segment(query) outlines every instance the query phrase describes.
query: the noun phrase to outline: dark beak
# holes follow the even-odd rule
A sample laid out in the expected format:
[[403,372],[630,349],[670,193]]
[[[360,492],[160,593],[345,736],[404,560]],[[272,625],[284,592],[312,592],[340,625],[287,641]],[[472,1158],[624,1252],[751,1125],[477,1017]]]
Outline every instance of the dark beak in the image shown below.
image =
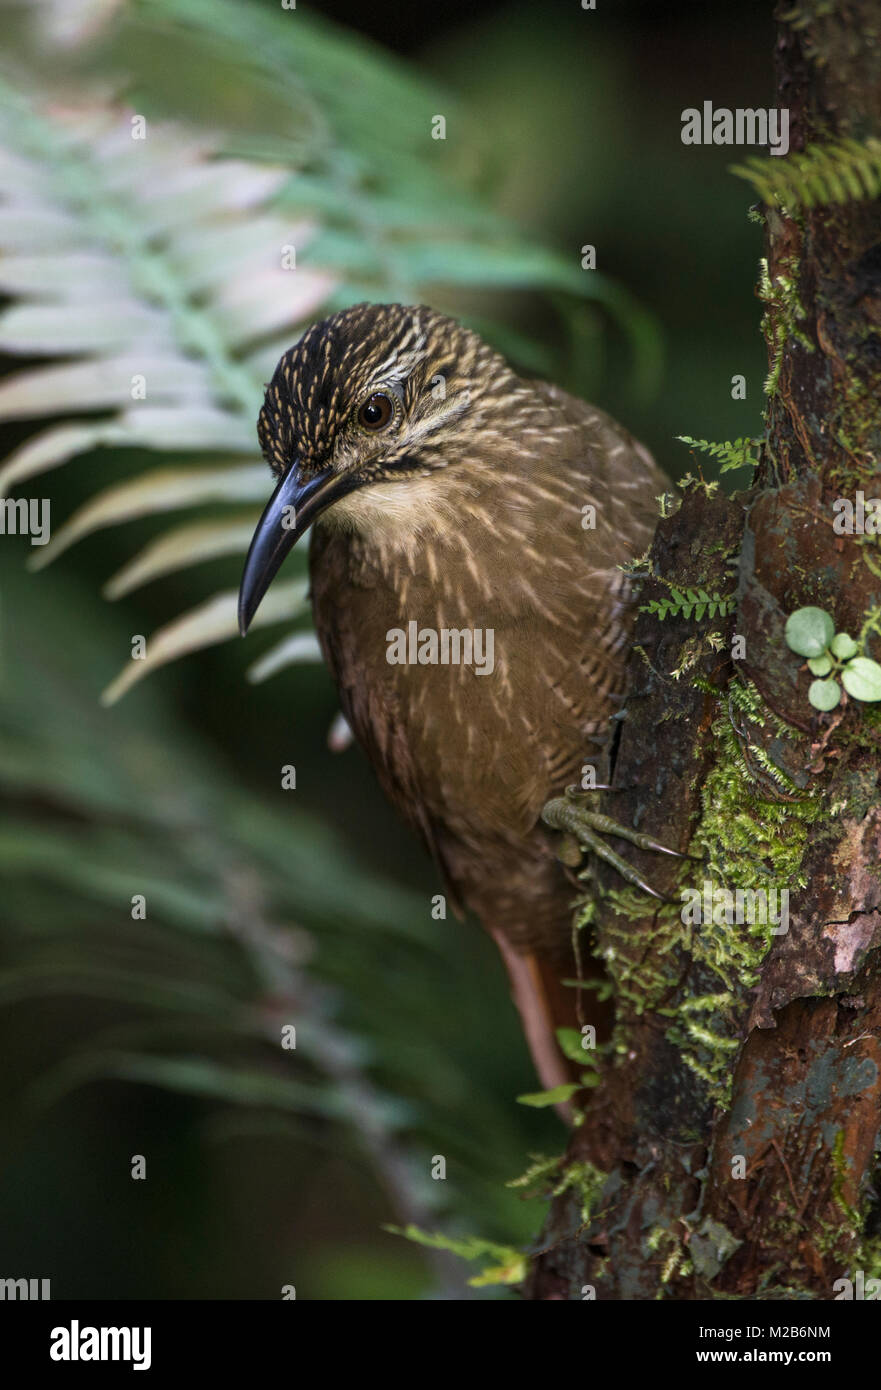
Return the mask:
[[240,633],[244,636],[269,586],[287,555],[319,514],[335,501],[358,485],[348,474],[336,474],[329,468],[303,482],[299,465],[295,462],[279,482],[260,519],[247,555],[239,591],[238,616]]

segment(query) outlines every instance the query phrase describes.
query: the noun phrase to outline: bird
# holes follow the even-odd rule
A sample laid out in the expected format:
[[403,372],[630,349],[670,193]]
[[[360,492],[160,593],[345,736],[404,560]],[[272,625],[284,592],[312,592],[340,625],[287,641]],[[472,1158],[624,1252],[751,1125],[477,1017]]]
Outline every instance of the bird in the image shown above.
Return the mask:
[[582,769],[602,765],[625,688],[634,613],[632,581],[626,567],[650,545],[667,479],[648,451],[606,413],[548,382],[519,375],[499,352],[463,323],[423,305],[361,303],[316,322],[283,354],[265,392],[256,434],[277,484],[250,543],[239,593],[239,625],[243,636],[284,557],[310,531],[310,591],[316,633],[346,719],[388,797],[422,838],[437,866],[454,912],[472,911],[499,947],[538,1076],[547,1091],[572,1082],[572,1066],[559,1046],[557,1029],[575,1026],[573,921],[574,882],[557,832],[570,832],[650,890],[598,834],[609,829],[648,848],[667,848],[584,809]]

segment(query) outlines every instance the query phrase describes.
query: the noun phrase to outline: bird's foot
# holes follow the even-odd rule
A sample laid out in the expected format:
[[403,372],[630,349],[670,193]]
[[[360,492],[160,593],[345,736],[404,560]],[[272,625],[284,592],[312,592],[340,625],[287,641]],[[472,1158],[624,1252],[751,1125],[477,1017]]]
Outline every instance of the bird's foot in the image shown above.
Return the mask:
[[572,786],[567,788],[565,796],[552,799],[543,808],[542,819],[550,828],[560,831],[569,839],[573,837],[579,844],[616,869],[625,880],[650,895],[664,902],[673,900],[652,887],[630,863],[606,844],[602,836],[610,835],[625,839],[639,848],[682,858],[693,857],[672,849],[651,836],[619,823],[610,817],[587,809],[586,802],[591,794]]

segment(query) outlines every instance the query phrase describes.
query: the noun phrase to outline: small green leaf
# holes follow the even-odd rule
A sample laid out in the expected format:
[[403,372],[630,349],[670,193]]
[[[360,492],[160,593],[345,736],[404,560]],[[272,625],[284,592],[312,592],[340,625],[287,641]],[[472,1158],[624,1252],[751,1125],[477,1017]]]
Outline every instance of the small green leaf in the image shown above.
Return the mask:
[[584,1052],[582,1046],[583,1038],[581,1033],[574,1028],[564,1027],[555,1030],[557,1040],[561,1050],[566,1057],[581,1064],[585,1063]]
[[518,1253],[509,1261],[502,1265],[496,1266],[487,1266],[480,1275],[474,1276],[467,1280],[469,1286],[478,1287],[497,1285],[514,1285],[522,1283],[526,1278],[528,1271],[528,1260],[524,1254]]
[[[815,680],[809,688],[808,697],[813,707],[822,712],[830,711],[838,705],[841,697],[841,690],[837,680]],[[880,690],[876,698],[881,698]],[[881,675],[881,667],[878,674]]]
[[824,654],[818,657],[809,659],[807,664],[812,674],[818,677],[822,677],[827,676],[832,669],[833,664],[831,659],[828,655]]
[[828,613],[818,608],[809,606],[794,611],[787,620],[785,631],[785,639],[790,649],[800,655],[811,658],[820,656],[832,641],[835,631],[832,619]]
[[841,676],[842,682],[849,695],[860,701],[869,702],[881,700],[881,666],[873,660],[863,657],[856,657],[845,666]]
[[534,1108],[543,1108],[568,1101],[580,1088],[579,1083],[565,1083],[546,1091],[521,1095],[516,1098],[517,1102]]
[[382,1227],[390,1233],[401,1236],[417,1244],[431,1248],[449,1251],[460,1258],[469,1261],[486,1257],[494,1258],[499,1261],[498,1265],[484,1268],[481,1274],[467,1281],[474,1286],[520,1283],[527,1275],[527,1256],[521,1251],[473,1236],[451,1238],[438,1233],[428,1233],[411,1223],[404,1229],[391,1225]]
[[831,644],[831,650],[833,655],[840,660],[846,661],[857,655],[859,649],[857,644],[847,633],[836,633]]

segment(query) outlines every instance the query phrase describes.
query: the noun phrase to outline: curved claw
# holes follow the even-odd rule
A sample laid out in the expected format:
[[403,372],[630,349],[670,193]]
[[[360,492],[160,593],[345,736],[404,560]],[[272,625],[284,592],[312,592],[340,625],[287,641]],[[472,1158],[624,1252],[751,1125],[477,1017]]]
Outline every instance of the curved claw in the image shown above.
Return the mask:
[[641,849],[667,854],[680,859],[695,859],[700,857],[674,850],[649,835],[620,824],[610,817],[588,810],[586,805],[591,793],[574,786],[566,787],[565,796],[555,798],[548,802],[542,812],[542,819],[548,826],[578,840],[580,844],[617,870],[625,880],[649,895],[664,903],[675,903],[677,898],[657,892],[635,868],[606,844],[602,836],[607,835],[623,838]]

